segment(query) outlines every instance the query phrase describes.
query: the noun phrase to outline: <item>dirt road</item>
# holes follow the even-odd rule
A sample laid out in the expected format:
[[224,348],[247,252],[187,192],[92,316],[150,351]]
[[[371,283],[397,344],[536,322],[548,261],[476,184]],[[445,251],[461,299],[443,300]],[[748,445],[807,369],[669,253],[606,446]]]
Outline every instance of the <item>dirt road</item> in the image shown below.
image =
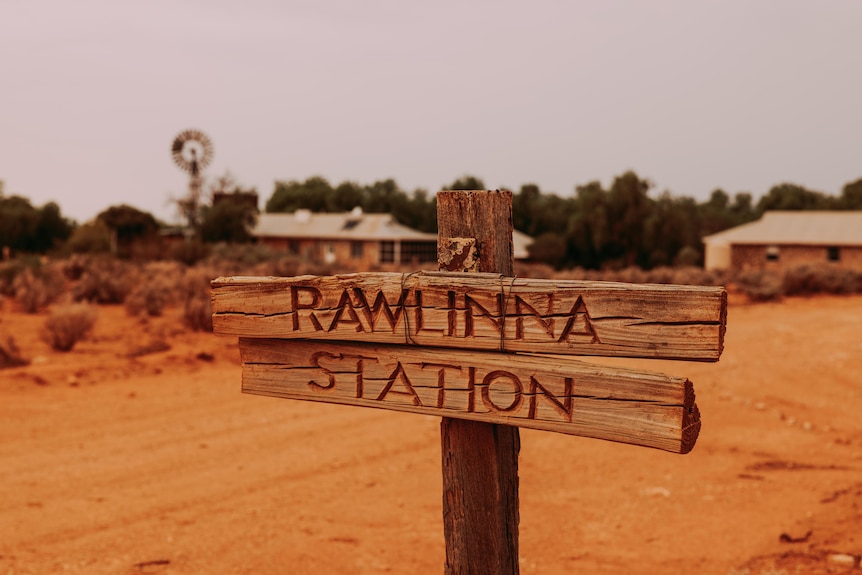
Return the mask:
[[[143,324],[119,308],[102,307],[94,335],[67,354],[52,352],[37,336],[44,317],[13,313],[7,303],[0,316],[0,334],[11,332],[32,365],[0,371],[0,574],[111,574],[442,573],[443,562],[439,420],[433,417],[241,395],[236,340],[184,331],[175,312]],[[694,382],[704,426],[695,450],[686,456],[545,432],[521,430],[521,573],[858,573],[862,533],[862,296],[795,299],[775,304],[731,304],[725,353],[718,364],[630,360],[612,362],[689,377]],[[167,340],[170,350],[133,357],[141,341]]]

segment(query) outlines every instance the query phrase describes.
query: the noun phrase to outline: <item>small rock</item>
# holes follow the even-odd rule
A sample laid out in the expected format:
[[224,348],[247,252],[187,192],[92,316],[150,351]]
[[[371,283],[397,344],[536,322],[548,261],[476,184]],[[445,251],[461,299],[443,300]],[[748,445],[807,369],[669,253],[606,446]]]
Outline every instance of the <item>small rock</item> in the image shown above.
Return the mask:
[[766,409],[766,407],[765,403],[761,402],[757,402],[754,404],[754,408],[759,411],[762,411]]
[[857,562],[857,558],[853,555],[847,554],[841,554],[837,553],[828,555],[827,560],[829,562],[837,565],[848,566],[855,566]]
[[641,490],[641,494],[647,496],[657,496],[670,497],[671,493],[669,489],[659,486],[651,487],[645,488]]
[[802,426],[803,430],[808,431],[812,430],[813,426],[810,422],[806,421],[805,420],[802,424]]

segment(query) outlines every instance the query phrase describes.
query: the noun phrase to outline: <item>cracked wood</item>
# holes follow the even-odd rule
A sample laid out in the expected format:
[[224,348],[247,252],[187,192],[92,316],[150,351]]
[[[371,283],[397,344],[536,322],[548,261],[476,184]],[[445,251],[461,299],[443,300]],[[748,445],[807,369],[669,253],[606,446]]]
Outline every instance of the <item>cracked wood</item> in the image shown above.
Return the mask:
[[724,288],[515,278],[491,274],[470,274],[443,272],[419,272],[410,274],[390,273],[361,273],[333,276],[302,276],[287,278],[236,277],[218,278],[212,282],[213,322],[215,333],[251,337],[339,340],[521,352],[717,361],[722,353],[728,300]]
[[243,364],[243,391],[252,394],[370,407],[512,425],[656,448],[677,453],[687,453],[694,445],[701,424],[690,380],[660,374],[585,363],[574,359],[525,355],[509,356],[493,353],[383,345],[239,338]]

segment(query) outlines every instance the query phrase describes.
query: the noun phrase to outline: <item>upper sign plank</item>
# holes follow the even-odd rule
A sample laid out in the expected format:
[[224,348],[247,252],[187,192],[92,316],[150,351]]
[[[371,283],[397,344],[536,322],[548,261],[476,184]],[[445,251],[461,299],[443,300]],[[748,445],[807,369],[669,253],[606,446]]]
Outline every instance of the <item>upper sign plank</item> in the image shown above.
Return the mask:
[[225,277],[212,281],[213,324],[215,333],[248,337],[354,341],[519,352],[717,361],[722,353],[726,319],[727,297],[724,288],[516,278],[495,275],[441,272],[361,273],[334,276],[260,277]]

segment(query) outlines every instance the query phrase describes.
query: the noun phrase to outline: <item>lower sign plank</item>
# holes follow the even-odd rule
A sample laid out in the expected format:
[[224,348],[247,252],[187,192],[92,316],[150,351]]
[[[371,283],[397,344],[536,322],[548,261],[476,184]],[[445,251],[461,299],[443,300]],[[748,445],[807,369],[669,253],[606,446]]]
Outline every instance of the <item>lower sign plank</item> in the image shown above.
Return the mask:
[[240,338],[244,393],[370,407],[498,423],[644,446],[685,454],[693,448],[700,429],[700,419],[691,382],[684,378],[587,363],[568,358],[487,352],[469,352],[447,349],[353,343],[328,343],[320,341]]

